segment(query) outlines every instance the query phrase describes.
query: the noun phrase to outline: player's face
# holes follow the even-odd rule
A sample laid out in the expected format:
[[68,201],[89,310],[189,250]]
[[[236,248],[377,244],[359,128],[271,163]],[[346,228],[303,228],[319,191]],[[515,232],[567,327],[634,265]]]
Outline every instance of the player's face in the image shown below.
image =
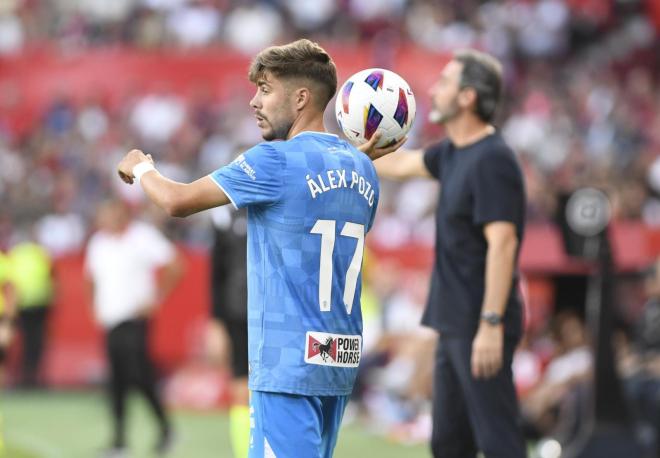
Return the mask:
[[430,122],[437,123],[445,123],[453,119],[459,114],[460,110],[458,99],[460,91],[460,83],[463,65],[459,61],[452,60],[444,67],[439,78],[430,90],[432,109],[429,115]]
[[255,95],[250,102],[250,106],[254,109],[254,113],[257,120],[257,126],[260,128],[262,137],[267,141],[279,139],[286,139],[295,119],[295,109],[292,103],[291,91],[283,81],[275,77],[270,72],[265,72],[262,78],[257,81],[257,90]]

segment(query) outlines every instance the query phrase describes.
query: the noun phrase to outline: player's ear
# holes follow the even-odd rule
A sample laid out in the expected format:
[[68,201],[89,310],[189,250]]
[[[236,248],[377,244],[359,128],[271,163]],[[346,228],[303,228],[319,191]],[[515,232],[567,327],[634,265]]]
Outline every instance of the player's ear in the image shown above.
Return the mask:
[[295,104],[297,110],[301,110],[305,108],[311,101],[311,93],[309,89],[305,87],[301,87],[296,90],[294,94],[295,94]]
[[459,91],[458,97],[458,101],[459,105],[463,108],[468,108],[472,106],[476,106],[477,96],[476,90],[471,87],[465,87]]

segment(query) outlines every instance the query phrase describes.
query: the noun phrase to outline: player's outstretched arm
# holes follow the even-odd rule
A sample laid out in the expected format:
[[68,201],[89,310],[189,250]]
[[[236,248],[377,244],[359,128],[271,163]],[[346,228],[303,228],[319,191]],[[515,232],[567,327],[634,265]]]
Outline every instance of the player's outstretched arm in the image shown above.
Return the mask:
[[207,176],[199,179],[189,184],[181,183],[171,180],[163,176],[155,169],[153,159],[139,150],[131,150],[118,165],[118,172],[121,179],[128,184],[132,184],[138,178],[145,192],[151,201],[164,210],[171,216],[178,217],[184,217],[211,208],[228,204],[230,200],[222,190]]
[[374,165],[379,176],[385,178],[397,180],[403,180],[411,178],[432,178],[424,163],[422,150],[410,150],[400,149],[407,139],[406,137],[390,147],[377,148],[376,144],[380,138],[381,134],[377,131],[368,142],[357,147],[374,161]]

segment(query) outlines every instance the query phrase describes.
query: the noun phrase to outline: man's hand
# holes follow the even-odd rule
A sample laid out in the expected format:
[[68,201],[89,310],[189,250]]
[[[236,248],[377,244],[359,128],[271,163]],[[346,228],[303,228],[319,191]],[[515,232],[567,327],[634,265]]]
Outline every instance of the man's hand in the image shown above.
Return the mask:
[[128,184],[133,184],[134,180],[133,169],[138,163],[147,161],[153,164],[153,160],[150,154],[145,154],[140,150],[134,149],[127,153],[123,159],[120,162],[118,166],[118,174],[123,181]]
[[358,149],[368,155],[371,160],[373,161],[381,157],[391,153],[397,150],[407,141],[407,137],[404,137],[396,143],[390,146],[382,147],[376,147],[376,145],[382,136],[382,134],[377,131],[371,138],[369,141],[359,146],[358,145]]
[[492,325],[482,322],[473,341],[471,363],[472,373],[475,378],[489,378],[497,374],[501,368],[503,356],[503,325]]

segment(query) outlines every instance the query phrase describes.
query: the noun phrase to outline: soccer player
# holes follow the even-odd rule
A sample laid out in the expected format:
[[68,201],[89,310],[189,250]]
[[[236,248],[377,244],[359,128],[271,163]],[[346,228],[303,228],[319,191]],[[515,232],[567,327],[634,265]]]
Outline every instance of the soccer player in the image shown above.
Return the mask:
[[253,423],[249,451],[249,457],[331,457],[343,413],[354,383],[361,354],[362,322],[360,306],[360,276],[365,234],[371,228],[379,196],[379,184],[374,167],[369,158],[345,141],[325,132],[322,113],[336,90],[336,68],[329,55],[317,44],[303,39],[286,45],[267,48],[257,55],[249,69],[249,79],[258,87],[250,104],[265,142],[246,151],[230,164],[190,184],[173,182],[156,171],[151,157],[138,150],[131,150],[118,165],[119,176],[127,183],[139,182],[150,199],[173,216],[185,216],[210,208],[230,203],[237,208],[248,207],[248,304],[250,405]]
[[[474,458],[480,449],[487,458],[496,457],[519,458],[526,456],[519,420],[517,399],[513,383],[511,366],[514,350],[521,336],[521,301],[518,294],[517,260],[524,229],[525,209],[525,191],[522,173],[513,152],[492,124],[502,92],[501,65],[492,56],[473,50],[466,50],[455,54],[443,69],[438,80],[431,89],[432,104],[431,121],[443,125],[448,137],[424,150],[402,151],[378,159],[375,163],[379,176],[400,179],[423,177],[439,179],[443,190],[438,201],[435,255],[436,259],[427,307],[422,323],[439,331],[440,338],[436,356],[434,387],[432,450],[436,458]],[[365,148],[374,159],[392,150],[387,148],[373,149],[378,137],[374,136]]]

